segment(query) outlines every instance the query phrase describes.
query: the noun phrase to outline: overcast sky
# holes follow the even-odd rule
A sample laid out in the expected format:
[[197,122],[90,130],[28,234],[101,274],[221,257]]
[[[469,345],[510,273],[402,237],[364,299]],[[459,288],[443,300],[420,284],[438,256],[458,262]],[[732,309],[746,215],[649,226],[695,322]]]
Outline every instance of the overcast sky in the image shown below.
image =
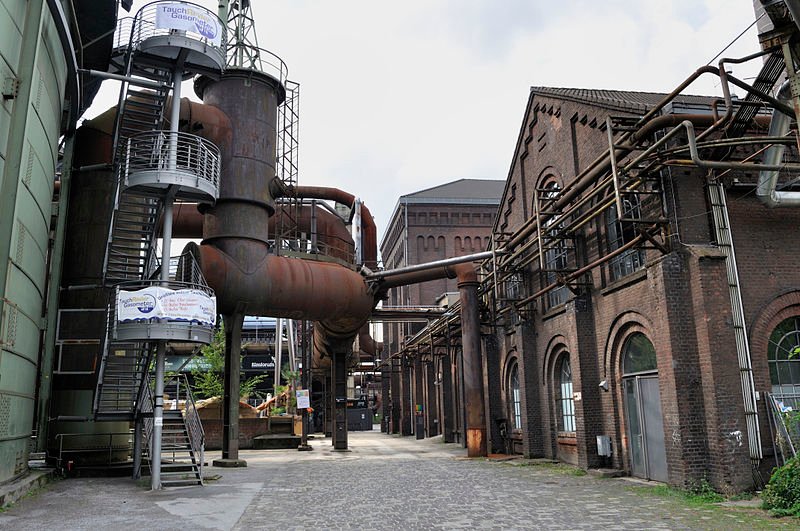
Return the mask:
[[[374,213],[381,237],[399,196],[461,178],[506,179],[530,86],[593,88],[669,92],[699,66],[705,65],[754,20],[751,0],[564,0],[556,1],[530,0],[252,0],[260,45],[282,57],[289,67],[289,77],[301,83],[300,184],[338,187],[360,196]],[[754,27],[723,55],[739,57],[759,50]],[[707,75],[689,89],[690,94],[720,94],[717,79]],[[110,86],[89,113],[93,115],[113,105],[117,95]],[[755,75],[759,67],[734,66],[734,76],[745,78]],[[217,1],[195,0],[215,11]],[[145,4],[136,0],[134,10]]]

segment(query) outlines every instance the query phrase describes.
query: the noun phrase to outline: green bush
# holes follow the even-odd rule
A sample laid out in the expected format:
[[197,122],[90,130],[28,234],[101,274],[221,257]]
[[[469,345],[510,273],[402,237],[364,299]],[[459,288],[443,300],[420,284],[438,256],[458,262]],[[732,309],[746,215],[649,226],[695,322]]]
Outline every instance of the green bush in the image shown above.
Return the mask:
[[769,482],[762,493],[762,507],[777,516],[784,516],[791,515],[800,517],[800,458],[796,457],[788,461],[785,465],[774,470]]

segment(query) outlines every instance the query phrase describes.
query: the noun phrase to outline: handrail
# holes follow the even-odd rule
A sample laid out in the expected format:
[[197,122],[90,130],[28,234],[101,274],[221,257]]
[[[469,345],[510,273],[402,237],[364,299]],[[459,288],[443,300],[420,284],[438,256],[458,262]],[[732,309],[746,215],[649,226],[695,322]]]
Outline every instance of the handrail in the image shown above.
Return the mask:
[[146,131],[128,137],[122,153],[122,161],[119,177],[125,181],[132,174],[139,172],[173,170],[190,173],[199,180],[208,181],[216,190],[219,186],[221,167],[221,154],[219,148],[211,142],[195,134],[158,131]]
[[[176,1],[158,1],[149,3],[140,8],[134,17],[130,32],[129,43],[132,47],[151,37],[172,35],[175,30],[157,27],[156,21],[158,6],[163,4],[168,5],[181,4],[183,8],[193,10],[216,23],[216,28],[211,28],[200,21],[196,22],[193,29],[185,29],[185,36],[201,42],[216,50],[224,57],[228,45],[227,36],[227,25],[213,12],[199,5],[190,2]],[[219,44],[215,44],[217,35],[207,30],[214,29],[220,31]]]
[[176,409],[180,409],[179,403],[183,402],[184,406],[182,414],[192,450],[196,458],[199,473],[202,483],[202,468],[204,460],[204,452],[205,436],[204,431],[196,405],[191,387],[185,374],[180,373],[170,377],[165,384],[165,390],[169,395],[168,390],[174,390],[175,403]]

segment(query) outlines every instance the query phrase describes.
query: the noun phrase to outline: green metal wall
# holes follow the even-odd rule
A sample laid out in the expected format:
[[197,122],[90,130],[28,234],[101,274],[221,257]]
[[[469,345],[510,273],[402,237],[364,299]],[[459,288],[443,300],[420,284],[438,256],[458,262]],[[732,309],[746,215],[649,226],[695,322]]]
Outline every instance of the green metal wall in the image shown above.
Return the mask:
[[26,471],[34,408],[34,400],[43,318],[47,256],[53,188],[67,74],[65,56],[53,18],[44,0],[0,0],[0,84],[10,78],[19,80],[19,91],[14,98],[0,100],[0,306],[2,310],[0,317],[0,484]]

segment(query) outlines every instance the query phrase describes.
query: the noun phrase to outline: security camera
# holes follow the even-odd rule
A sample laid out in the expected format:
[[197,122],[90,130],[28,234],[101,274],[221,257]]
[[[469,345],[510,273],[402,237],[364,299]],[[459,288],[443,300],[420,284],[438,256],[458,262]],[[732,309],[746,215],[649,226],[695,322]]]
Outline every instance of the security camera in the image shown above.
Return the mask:
[[608,391],[609,389],[609,385],[607,380],[604,380],[599,383],[599,387],[604,391]]

